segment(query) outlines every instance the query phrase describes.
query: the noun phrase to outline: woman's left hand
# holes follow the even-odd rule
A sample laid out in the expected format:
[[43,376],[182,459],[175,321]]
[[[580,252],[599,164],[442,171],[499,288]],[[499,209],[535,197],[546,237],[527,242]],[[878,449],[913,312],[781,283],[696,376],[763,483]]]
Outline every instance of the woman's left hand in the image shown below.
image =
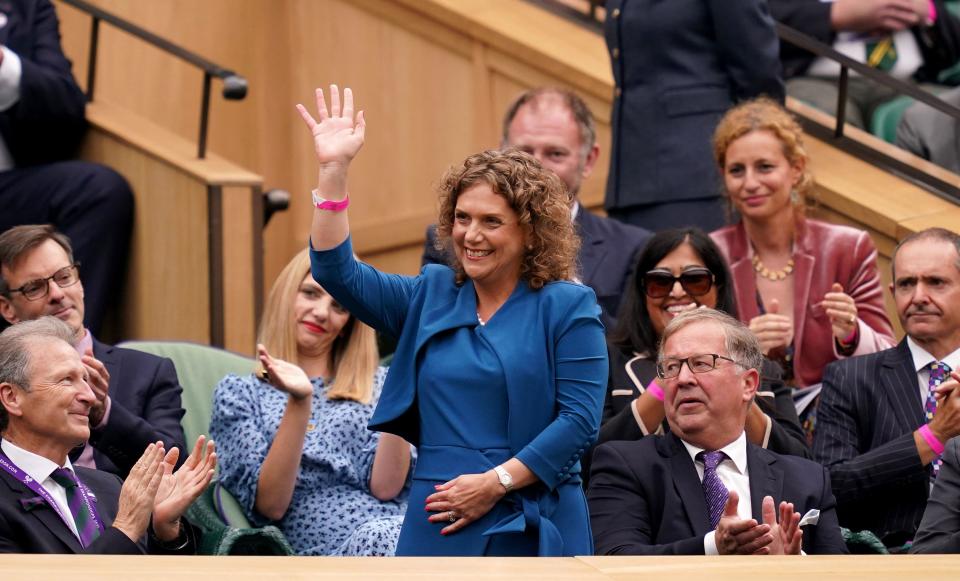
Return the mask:
[[441,534],[447,535],[455,532],[486,515],[505,494],[505,489],[500,483],[495,471],[491,470],[481,474],[470,474],[462,475],[441,485],[436,485],[436,492],[426,498],[426,511],[436,513],[427,518],[431,523],[450,522],[449,526],[442,529]]
[[841,342],[849,337],[857,327],[857,309],[854,299],[845,293],[842,286],[838,283],[834,283],[830,292],[826,293],[821,304],[830,320],[834,337]]

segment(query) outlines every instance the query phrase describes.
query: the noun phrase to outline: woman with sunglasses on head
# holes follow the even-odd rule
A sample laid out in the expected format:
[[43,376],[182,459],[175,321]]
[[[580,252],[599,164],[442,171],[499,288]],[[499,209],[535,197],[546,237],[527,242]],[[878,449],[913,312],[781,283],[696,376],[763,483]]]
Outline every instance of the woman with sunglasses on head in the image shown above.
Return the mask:
[[[783,364],[786,381],[798,388],[820,383],[825,366],[836,359],[875,352],[894,346],[893,332],[885,310],[877,267],[877,251],[867,231],[805,218],[805,203],[814,186],[801,128],[794,118],[775,102],[762,99],[738,105],[723,117],[714,134],[714,153],[729,201],[742,220],[711,234],[729,262],[742,321],[749,324],[766,355]],[[812,434],[812,417],[805,427]]]
[[[656,356],[660,336],[668,323],[680,313],[702,307],[713,308],[737,316],[737,310],[727,266],[716,244],[702,231],[695,227],[660,232],[649,241],[639,257],[618,318],[618,324],[608,339],[610,371],[602,426],[597,444],[613,440],[631,440],[662,431],[664,424],[663,394],[657,379]],[[761,372],[762,384],[745,422],[748,441],[778,453],[809,457],[809,452],[794,409],[790,391],[780,379],[780,371],[776,364],[766,361]]]

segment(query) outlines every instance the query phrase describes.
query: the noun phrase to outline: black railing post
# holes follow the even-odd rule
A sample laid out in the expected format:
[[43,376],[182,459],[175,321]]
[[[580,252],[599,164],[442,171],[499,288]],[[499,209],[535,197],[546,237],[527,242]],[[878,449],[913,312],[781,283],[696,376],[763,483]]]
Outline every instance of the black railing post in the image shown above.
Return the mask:
[[200,118],[200,122],[198,144],[198,158],[204,160],[205,156],[210,101],[211,79],[211,74],[205,71],[204,75],[202,96]]
[[88,58],[87,81],[87,86],[86,97],[88,102],[92,102],[94,98],[95,79],[98,47],[99,29],[100,19],[94,16],[91,23],[91,29],[90,46]]
[[838,83],[838,99],[836,111],[836,116],[835,137],[839,138],[843,137],[845,120],[849,75],[849,71],[848,67],[841,65]]

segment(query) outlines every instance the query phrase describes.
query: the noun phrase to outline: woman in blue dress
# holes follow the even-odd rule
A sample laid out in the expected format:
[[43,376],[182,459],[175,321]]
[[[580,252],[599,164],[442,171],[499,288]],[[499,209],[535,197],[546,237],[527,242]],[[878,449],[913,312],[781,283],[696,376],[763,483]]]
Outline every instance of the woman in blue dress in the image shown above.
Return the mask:
[[270,293],[259,332],[259,359],[264,373],[240,377],[231,375],[223,379],[215,391],[211,433],[218,441],[221,483],[238,499],[251,521],[259,525],[276,523],[300,555],[393,555],[405,511],[411,455],[410,446],[399,437],[366,430],[387,371],[379,367],[374,330],[356,320],[312,279],[307,251],[301,252],[284,268]]
[[352,92],[345,90],[342,109],[338,89],[332,85],[329,112],[322,91],[317,91],[318,122],[301,105],[297,108],[312,133],[319,166],[311,240],[312,276],[355,316],[379,330],[399,338],[397,350],[370,428],[399,435],[418,447],[409,507],[397,547],[397,555],[580,555],[593,553],[586,501],[579,480],[579,458],[595,439],[600,419],[607,374],[606,349],[595,296],[589,288],[574,282],[577,239],[570,216],[568,195],[559,179],[520,151],[488,151],[468,157],[461,166],[450,169],[441,184],[438,236],[457,259],[449,266],[429,265],[416,277],[385,274],[354,259],[346,211],[348,166],[363,144],[365,125],[362,112],[354,116]]

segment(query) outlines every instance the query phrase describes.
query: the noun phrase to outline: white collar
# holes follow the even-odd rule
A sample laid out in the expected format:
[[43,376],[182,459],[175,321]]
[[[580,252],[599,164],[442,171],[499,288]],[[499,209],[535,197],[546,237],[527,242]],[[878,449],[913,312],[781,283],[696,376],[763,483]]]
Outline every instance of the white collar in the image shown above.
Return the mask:
[[[719,450],[725,453],[728,459],[732,461],[741,474],[746,474],[747,465],[746,442],[745,432],[742,432],[736,439]],[[691,458],[695,463],[697,460],[695,456],[706,449],[697,447],[681,439],[683,444]]]
[[[41,456],[17,446],[11,442],[5,439],[0,439],[0,447],[15,465],[40,484],[50,477],[53,471],[60,467],[59,465],[45,457]],[[63,466],[72,472],[74,471],[68,456]]]
[[578,200],[574,200],[574,201],[571,207],[571,221],[575,221],[577,217],[580,210],[580,205]]
[[[913,360],[915,371],[919,372],[933,362],[937,362],[936,358],[908,336],[907,339],[907,344]],[[960,348],[945,356],[941,361],[949,365],[952,370],[956,370],[960,369]]]

